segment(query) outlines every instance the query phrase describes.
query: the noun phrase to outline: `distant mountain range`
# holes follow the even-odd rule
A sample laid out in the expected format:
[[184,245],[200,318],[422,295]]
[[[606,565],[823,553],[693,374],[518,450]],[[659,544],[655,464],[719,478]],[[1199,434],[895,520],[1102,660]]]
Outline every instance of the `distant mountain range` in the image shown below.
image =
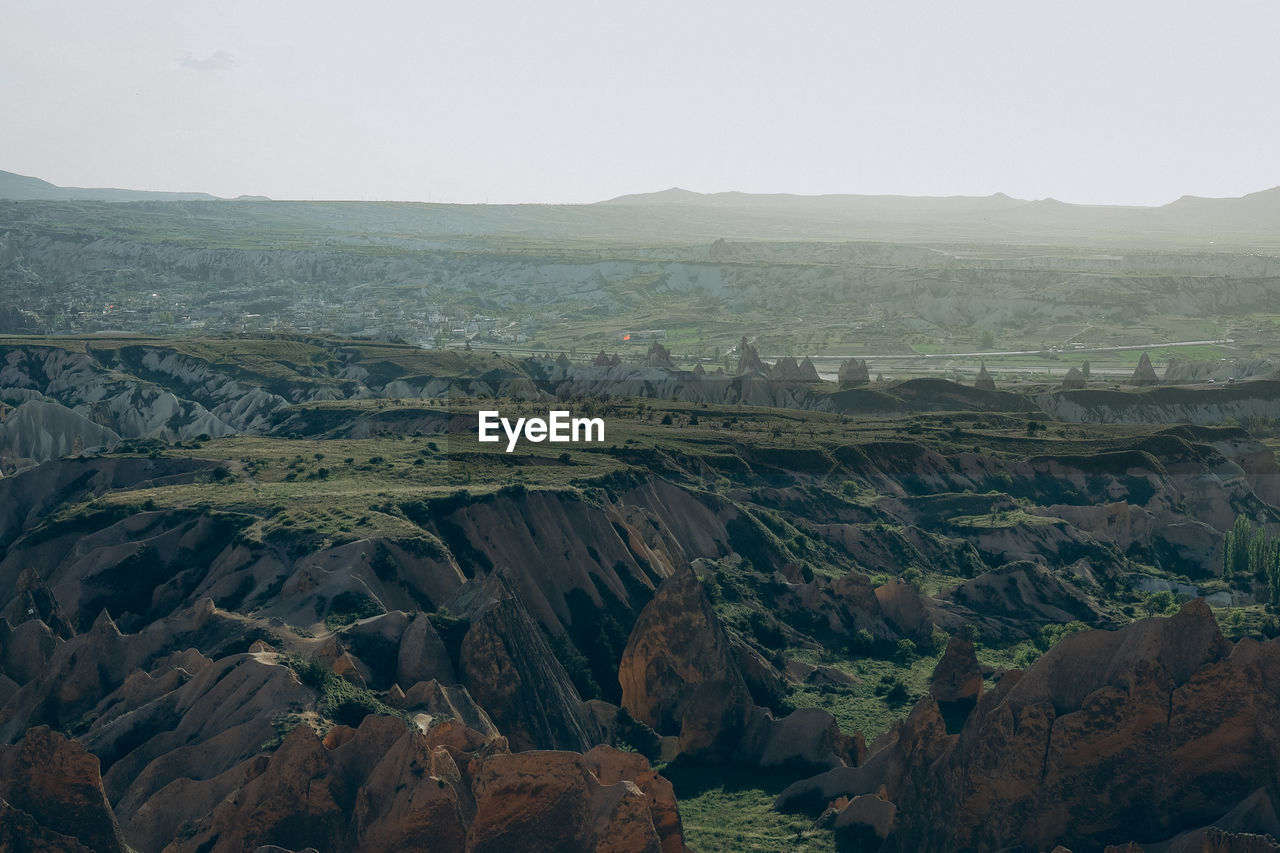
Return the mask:
[[[274,202],[256,195],[226,201],[208,194],[60,187],[39,179],[0,171],[0,198],[19,201],[194,202],[244,205],[236,218],[255,221],[284,218],[308,228],[341,220],[347,228],[415,234],[478,236],[512,234],[556,239],[573,238],[633,241],[768,240],[846,240],[902,242],[1182,247],[1191,248],[1277,249],[1280,245],[1280,186],[1235,198],[1185,197],[1157,207],[1070,204],[1053,199],[1022,200],[1000,193],[988,196],[918,197],[909,196],[756,194],[733,192],[704,194],[676,188],[579,205],[487,205],[356,202]],[[184,220],[213,213],[193,208],[184,213]]]
[[807,227],[819,232],[849,228],[899,240],[915,227],[929,228],[937,237],[971,239],[987,232],[995,239],[1104,242],[1132,239],[1200,243],[1261,243],[1274,246],[1280,231],[1280,186],[1236,198],[1208,198],[1185,196],[1163,206],[1081,205],[1051,199],[1022,200],[1000,193],[988,196],[918,197],[911,196],[754,194],[731,192],[703,194],[677,188],[646,194],[628,195],[598,203],[598,207],[645,209],[650,215],[689,218],[701,215],[735,220],[735,224],[769,221],[776,227]]
[[0,170],[0,198],[12,200],[28,200],[51,201],[82,200],[116,202],[147,201],[178,201],[215,200],[215,196],[206,193],[162,192],[106,188],[61,187],[40,179]]
[[627,195],[596,203],[600,205],[639,206],[682,205],[726,209],[752,209],[778,212],[799,211],[853,214],[884,213],[1001,213],[1014,211],[1056,215],[1071,211],[1086,215],[1161,213],[1168,216],[1197,218],[1205,215],[1218,216],[1225,215],[1274,216],[1280,213],[1280,185],[1273,188],[1236,198],[1207,198],[1188,195],[1162,206],[1072,204],[1051,198],[1036,200],[1015,199],[1003,193],[986,196],[920,196],[829,194],[825,195],[759,194],[736,192],[700,193],[673,187],[659,192]]

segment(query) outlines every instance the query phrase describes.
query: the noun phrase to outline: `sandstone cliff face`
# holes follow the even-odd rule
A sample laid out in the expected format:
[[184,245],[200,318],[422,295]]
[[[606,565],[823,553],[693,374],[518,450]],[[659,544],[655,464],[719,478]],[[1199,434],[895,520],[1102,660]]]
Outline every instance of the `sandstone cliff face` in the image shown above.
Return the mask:
[[59,404],[33,400],[22,404],[0,421],[0,457],[41,462],[56,458],[114,446],[120,441],[120,435]]
[[1024,673],[1008,673],[996,689],[982,697],[958,734],[948,735],[932,699],[922,700],[907,722],[876,746],[862,767],[837,769],[793,786],[779,798],[779,807],[872,793],[881,786],[896,808],[885,849],[899,852],[1021,847],[1046,851],[1058,843],[1075,850],[1093,850],[1134,838],[1166,839],[1185,829],[1210,825],[1234,811],[1256,822],[1258,811],[1239,806],[1272,780],[1280,748],[1280,645],[1243,640],[1234,646],[1222,637],[1206,604],[1196,599],[1173,618],[1147,619],[1115,632],[1094,631],[1068,636]]
[[467,839],[467,853],[500,853],[516,849],[534,851],[616,851],[620,853],[660,853],[662,846],[646,794],[631,780],[604,785],[595,777],[583,756],[572,753],[527,752],[519,754],[496,754],[475,762],[471,772],[477,811]]
[[982,695],[983,682],[982,673],[976,658],[972,640],[954,634],[948,642],[946,649],[931,675],[929,689],[931,694],[940,704],[961,702],[976,703]]
[[[46,727],[38,727],[28,731],[22,741],[12,746],[0,745],[0,809],[0,825],[10,829],[0,829],[0,842],[9,841],[15,850],[32,849],[59,849],[57,835],[68,837],[85,848],[104,853],[124,853],[127,849],[118,823],[104,792],[97,759],[79,744]],[[8,840],[4,836],[6,832],[14,833]]]
[[713,760],[728,760],[741,738],[755,710],[720,623],[692,569],[680,568],[662,583],[654,597],[640,614],[622,657],[619,673],[623,704],[633,716],[663,734],[679,734],[681,751],[691,756]]
[[1015,636],[1029,636],[1042,624],[1081,621],[1093,625],[1106,625],[1111,619],[1100,607],[1097,602],[1064,572],[1053,572],[1043,564],[1017,561],[992,570],[961,584],[943,596],[944,601],[961,605],[972,615],[973,622],[992,635]]
[[501,739],[489,740],[454,723],[423,732],[392,718],[370,717],[358,728],[321,740],[306,725],[293,729],[276,752],[246,768],[240,788],[165,849],[168,853],[238,851],[273,844],[290,849],[308,846],[337,853],[421,849],[445,851],[617,851],[621,853],[683,853],[685,847],[678,813],[667,781],[614,750],[602,747],[585,756],[571,752],[538,751],[510,754]]
[[1187,424],[1217,426],[1231,420],[1242,422],[1252,416],[1275,419],[1280,416],[1280,381],[1268,379],[1203,388],[1156,387],[1139,394],[1116,391],[1087,390],[1038,395],[1034,400],[1044,411],[1061,420],[1087,423]]
[[474,618],[462,644],[461,671],[463,682],[474,697],[487,710],[516,749],[566,749],[585,751],[599,741],[599,732],[567,674],[538,628],[518,602],[508,598],[491,606]]

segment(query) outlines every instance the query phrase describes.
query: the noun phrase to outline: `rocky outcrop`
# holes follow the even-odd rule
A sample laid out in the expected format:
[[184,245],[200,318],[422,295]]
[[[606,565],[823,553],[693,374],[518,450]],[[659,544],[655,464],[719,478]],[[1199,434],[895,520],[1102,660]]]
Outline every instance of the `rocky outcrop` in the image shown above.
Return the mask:
[[28,460],[28,464],[114,446],[121,440],[117,433],[56,402],[34,401],[21,403],[0,422],[0,456],[15,460]]
[[1025,561],[1015,561],[966,581],[941,597],[945,600],[962,605],[973,615],[973,621],[994,636],[1007,635],[1018,631],[1027,636],[1045,623],[1063,623],[1077,620],[1094,625],[1108,624],[1109,617],[1092,596],[1082,590],[1067,574],[1052,571],[1042,564]]
[[874,595],[880,610],[886,620],[902,635],[915,640],[924,640],[932,635],[933,625],[925,603],[916,589],[909,584],[896,579],[875,588]]
[[849,637],[864,629],[875,638],[894,642],[903,638],[918,639],[931,633],[933,628],[923,602],[916,590],[908,585],[895,583],[883,593],[873,586],[870,577],[858,572],[850,572],[841,578],[833,579],[818,575],[810,582],[796,587],[798,606],[821,620],[818,624],[834,637]]
[[756,710],[721,625],[692,569],[685,565],[665,580],[638,618],[622,656],[618,675],[622,690],[622,705],[636,718],[662,734],[679,735],[681,751],[689,756],[709,760],[726,760],[732,756]]
[[833,828],[839,831],[860,831],[860,836],[865,839],[868,832],[877,841],[882,841],[891,833],[896,813],[896,806],[883,797],[871,794],[864,794],[853,797],[840,810],[833,823]]
[[865,744],[860,732],[850,736],[841,732],[833,715],[824,709],[810,707],[797,709],[781,719],[776,720],[762,713],[755,715],[738,751],[738,759],[766,768],[780,767],[791,768],[831,769],[859,764],[865,753]]
[[974,388],[980,390],[993,391],[997,390],[994,379],[986,369],[985,362],[981,362],[979,371],[974,384]]
[[945,652],[936,665],[929,681],[929,692],[940,704],[957,703],[975,704],[982,695],[983,682],[982,671],[977,661],[973,642],[967,638],[954,634],[948,642]]
[[433,717],[442,720],[456,720],[489,739],[498,738],[501,734],[487,713],[475,703],[466,688],[460,685],[443,685],[435,680],[415,684],[407,691],[402,691],[399,697],[388,702],[394,706],[411,711],[424,711]]
[[469,692],[490,715],[515,749],[567,749],[584,752],[599,741],[599,732],[591,715],[582,702],[562,664],[558,661],[541,631],[516,600],[506,599],[492,605],[473,618],[461,646],[461,677]]
[[489,741],[453,722],[424,732],[389,717],[369,717],[356,729],[333,730],[323,741],[305,725],[291,731],[274,755],[262,756],[245,769],[240,785],[205,818],[187,829],[165,849],[168,853],[242,851],[273,845],[293,850],[305,846],[337,853],[423,849],[453,853],[480,851],[617,851],[621,853],[684,853],[683,831],[670,782],[651,771],[644,759],[602,746],[585,755],[550,750],[508,754],[502,741]]
[[870,380],[869,368],[865,359],[850,358],[841,362],[838,371],[838,383],[841,388],[851,388],[867,384]]
[[[1280,751],[1280,646],[1244,639],[1234,646],[1223,638],[1207,605],[1196,599],[1171,618],[1146,619],[1114,632],[1090,631],[1067,636],[1024,673],[1009,673],[977,703],[958,734],[946,734],[932,698],[921,701],[907,722],[878,744],[861,767],[837,769],[792,786],[779,798],[779,807],[882,791],[897,808],[884,849],[895,851],[1016,848],[1047,850],[1059,844],[1072,849],[1098,849],[1133,837],[1168,838],[1188,829],[1226,823],[1238,834],[1274,820],[1273,811],[1243,805],[1270,782]],[[1099,785],[1105,785],[1106,797],[1095,796]]]
[[1066,373],[1060,386],[1062,390],[1083,390],[1086,386],[1087,380],[1083,373],[1078,368],[1073,366]]
[[1130,384],[1138,386],[1149,386],[1158,385],[1160,381],[1148,354],[1145,350],[1141,355],[1130,381]]
[[329,851],[393,851],[428,845],[432,850],[463,852],[466,842],[465,811],[469,799],[456,759],[446,747],[434,745],[429,736],[406,727],[400,719],[369,716],[359,728],[328,749],[307,725],[295,727],[274,754],[246,768],[244,781],[234,795],[220,802],[210,815],[187,830],[164,849],[170,853],[201,850],[210,853],[256,849],[259,845],[276,844],[292,850],[307,846]]
[[776,381],[801,382],[819,382],[820,378],[815,367],[810,359],[806,357],[799,363],[793,357],[787,356],[778,360],[772,367],[769,374],[770,378]]
[[652,343],[645,357],[645,366],[652,368],[659,368],[669,370],[674,370],[675,366],[670,353],[660,342],[655,340]]
[[406,630],[397,638],[398,644],[395,675],[397,683],[409,687],[419,682],[437,680],[449,685],[457,681],[450,658],[442,640],[426,615],[420,613],[409,624]]
[[1280,844],[1272,833],[1229,832],[1213,825],[1181,834],[1174,838],[1153,844],[1141,845],[1133,842],[1123,845],[1108,845],[1103,853],[1192,853],[1277,853],[1280,849]]
[[668,780],[652,770],[644,758],[633,753],[626,753],[609,746],[600,745],[583,755],[584,762],[602,785],[611,786],[623,782],[632,782],[643,792],[647,800],[652,821],[660,843],[662,853],[685,853],[683,827],[672,785]]
[[12,806],[0,797],[0,850],[11,851],[30,851],[30,853],[95,853],[95,851],[81,843],[77,839],[40,824],[30,815]]
[[665,853],[656,827],[650,799],[634,781],[622,780],[606,785],[592,773],[586,757],[568,752],[534,752],[518,754],[496,754],[477,761],[470,771],[477,810],[467,838],[467,853],[504,853],[511,850],[589,852],[608,849],[620,853]]
[[1222,382],[1258,377],[1276,378],[1277,364],[1269,359],[1233,359],[1222,361],[1216,359],[1201,361],[1170,357],[1162,378],[1163,384],[1189,384],[1209,381]]
[[738,358],[735,373],[739,376],[752,376],[765,377],[769,376],[769,367],[762,362],[755,347],[750,344],[745,334],[741,339],[738,346]]
[[1039,395],[1035,399],[1042,409],[1058,419],[1072,422],[1095,423],[1189,424],[1207,426],[1219,426],[1230,419],[1242,423],[1253,417],[1280,420],[1280,381],[1257,379],[1249,382],[1200,387],[1156,387],[1142,393],[1092,390]]
[[[69,849],[56,846],[39,847],[36,843],[58,845],[57,836],[66,836],[88,849],[101,853],[125,853],[128,848],[103,788],[98,759],[77,742],[45,727],[29,729],[18,745],[0,745],[0,827],[0,846],[4,849]],[[24,840],[11,847],[3,845],[7,831]]]
[[863,761],[856,766],[834,768],[810,778],[798,780],[783,790],[775,800],[775,808],[787,811],[816,811],[841,797],[852,798],[868,794],[880,796],[889,801],[898,800],[912,775],[929,766],[941,756],[950,741],[946,731],[946,724],[936,701],[927,696],[914,707],[907,718],[897,722],[871,746]]

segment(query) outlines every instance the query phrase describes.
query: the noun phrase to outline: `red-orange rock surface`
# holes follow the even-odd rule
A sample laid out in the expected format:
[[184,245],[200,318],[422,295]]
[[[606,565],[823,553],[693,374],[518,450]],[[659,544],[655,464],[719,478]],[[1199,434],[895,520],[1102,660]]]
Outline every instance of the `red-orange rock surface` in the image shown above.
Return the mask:
[[1280,640],[1262,644],[1247,639],[1233,645],[1223,638],[1206,603],[1195,599],[1173,618],[1146,619],[1115,632],[1088,631],[1066,637],[1024,673],[1010,673],[975,706],[958,735],[946,735],[931,697],[919,703],[908,721],[879,743],[862,767],[837,769],[793,785],[778,800],[782,808],[872,793],[881,786],[897,808],[885,851],[996,850],[1011,847],[1045,851],[1059,844],[1074,850],[1095,850],[1136,837],[1162,839],[1232,818],[1233,832],[1251,834],[1258,823],[1275,824],[1272,805],[1252,805],[1274,781],[1274,768],[1280,764]]
[[[114,814],[103,790],[98,758],[86,751],[81,744],[45,727],[29,729],[21,743],[10,746],[0,745],[0,800],[7,801],[9,816],[0,820],[22,829],[36,844],[54,844],[53,834],[66,836],[99,853],[127,850]],[[60,849],[49,845],[43,849]]]
[[679,734],[682,753],[708,759],[729,759],[756,710],[734,660],[726,636],[692,569],[683,566],[665,580],[638,618],[620,661],[619,678],[622,688],[622,704],[633,716],[663,734]]

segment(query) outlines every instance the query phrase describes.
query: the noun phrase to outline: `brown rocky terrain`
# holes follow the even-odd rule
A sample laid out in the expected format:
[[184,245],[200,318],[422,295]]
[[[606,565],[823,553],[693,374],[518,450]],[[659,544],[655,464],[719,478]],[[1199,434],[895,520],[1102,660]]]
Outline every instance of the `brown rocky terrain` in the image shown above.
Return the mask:
[[[1026,671],[1007,672],[992,692],[982,695],[957,734],[948,734],[934,696],[921,700],[908,719],[875,745],[860,767],[836,769],[792,786],[778,799],[781,809],[847,798],[848,807],[875,793],[895,806],[890,820],[882,820],[878,811],[859,812],[845,821],[885,838],[884,850],[1028,849],[1048,850],[1059,844],[1079,852],[1137,841],[1138,847],[1114,849],[1195,850],[1273,849],[1256,836],[1277,830],[1272,802],[1280,704],[1280,645],[1245,639],[1234,645],[1223,638],[1206,604],[1196,599],[1172,617],[1142,620],[1116,632],[1095,631],[1069,636]],[[935,674],[935,683],[951,684],[960,652],[954,645]]]
[[[1077,425],[1053,424],[1054,438],[1028,437],[1026,397],[942,382],[897,385],[883,403],[899,415],[938,399],[954,402],[946,429],[873,419],[840,433],[841,420],[778,422],[777,433],[731,429],[733,414],[686,407],[662,442],[506,461],[441,453],[405,426],[450,418],[402,405],[371,409],[314,406],[320,387],[278,383],[270,406],[220,409],[231,438],[190,436],[192,408],[174,407],[165,434],[103,406],[86,417],[126,438],[114,451],[67,448],[0,481],[0,845],[20,849],[252,850],[509,849],[683,850],[689,825],[674,794],[689,770],[797,778],[779,805],[829,812],[826,825],[845,839],[875,837],[892,850],[1100,849],[1132,842],[1150,850],[1245,849],[1273,830],[1279,671],[1275,641],[1226,640],[1202,602],[1171,618],[1132,621],[1155,587],[1243,601],[1234,635],[1270,636],[1266,578],[1221,578],[1223,534],[1242,516],[1264,532],[1280,530],[1280,479],[1272,448],[1238,428],[1140,428],[1099,441]],[[66,396],[114,392],[125,367],[180,385],[208,412],[250,397],[213,367],[142,346],[108,353],[12,358],[7,376]],[[799,362],[754,366],[744,344],[744,374],[703,380],[857,407],[878,389],[821,390]],[[440,466],[369,467],[368,481],[319,479],[317,472],[368,440]],[[530,373],[466,378],[539,399],[588,375],[564,358]],[[347,363],[349,390],[429,381]],[[349,520],[304,527],[292,500],[340,504]],[[900,720],[866,741],[857,729],[877,714]],[[462,492],[458,470],[468,464],[490,479]],[[269,442],[283,445],[275,474],[259,466]],[[243,446],[246,433],[293,432]],[[1024,671],[1008,661],[1049,649]],[[608,360],[590,371],[640,370]],[[629,428],[660,422],[646,411]],[[273,486],[288,499],[258,501]]]

